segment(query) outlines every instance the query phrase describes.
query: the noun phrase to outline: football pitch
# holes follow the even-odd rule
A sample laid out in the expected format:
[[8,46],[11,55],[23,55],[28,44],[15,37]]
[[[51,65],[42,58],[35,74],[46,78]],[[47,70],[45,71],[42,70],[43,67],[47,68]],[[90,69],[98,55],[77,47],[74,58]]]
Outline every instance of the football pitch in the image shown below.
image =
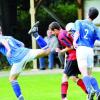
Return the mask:
[[[54,74],[55,73],[51,74],[46,74],[30,75],[24,75],[26,76],[21,75],[18,80],[20,84],[22,91],[23,94],[25,98],[25,100],[61,100],[60,90],[61,80],[62,75],[61,73],[57,74],[58,73]],[[15,95],[10,84],[7,76],[3,77],[0,77],[0,100],[17,100]],[[70,78],[69,81],[69,85],[68,96],[68,100],[86,100],[86,95]],[[97,79],[100,84],[100,72],[94,72],[93,74]]]

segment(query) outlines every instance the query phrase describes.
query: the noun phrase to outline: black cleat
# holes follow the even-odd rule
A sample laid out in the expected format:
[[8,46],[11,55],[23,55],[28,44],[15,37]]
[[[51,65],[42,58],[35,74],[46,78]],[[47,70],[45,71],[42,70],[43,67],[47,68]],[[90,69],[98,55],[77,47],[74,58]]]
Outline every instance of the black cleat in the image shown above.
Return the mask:
[[38,20],[29,31],[28,34],[33,34],[37,32],[38,32],[38,28],[39,22]]
[[88,93],[88,100],[95,100],[93,99],[95,95],[95,91],[91,91],[89,95]]
[[100,93],[96,96],[96,100],[100,100]]

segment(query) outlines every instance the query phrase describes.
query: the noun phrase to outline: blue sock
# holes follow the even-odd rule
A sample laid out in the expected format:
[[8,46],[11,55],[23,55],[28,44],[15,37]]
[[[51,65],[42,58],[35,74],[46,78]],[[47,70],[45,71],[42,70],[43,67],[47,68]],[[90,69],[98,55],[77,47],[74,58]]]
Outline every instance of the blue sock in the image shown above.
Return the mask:
[[86,87],[87,92],[90,93],[92,88],[91,85],[90,77],[89,76],[85,76],[84,78],[83,76],[83,81]]
[[98,94],[100,91],[97,81],[94,77],[91,77],[91,81],[90,79],[93,89],[94,87],[94,90],[96,90]]
[[37,43],[40,47],[41,48],[43,49],[47,49],[48,47],[48,46],[44,39],[39,35],[36,39]]
[[[22,99],[23,96],[22,96],[20,87],[17,81],[18,80],[13,80],[11,83],[13,89],[18,99],[18,100],[24,100],[24,98]],[[21,99],[20,98],[21,96]]]

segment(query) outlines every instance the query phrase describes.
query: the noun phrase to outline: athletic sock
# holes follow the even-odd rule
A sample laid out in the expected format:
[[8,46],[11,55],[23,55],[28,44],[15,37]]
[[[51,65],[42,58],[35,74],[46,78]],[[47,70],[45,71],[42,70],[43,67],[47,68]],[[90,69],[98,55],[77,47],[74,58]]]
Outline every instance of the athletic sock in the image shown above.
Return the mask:
[[85,76],[84,78],[83,76],[83,81],[85,86],[88,93],[90,93],[92,89],[91,84],[90,77],[89,76]]
[[36,40],[36,41],[40,48],[45,49],[49,48],[48,47],[47,43],[45,41],[38,33],[39,32],[35,32],[34,34],[33,32],[33,35]]
[[61,93],[62,99],[66,97],[68,88],[68,82],[63,82],[61,85]]
[[91,81],[90,79],[93,89],[94,87],[94,91],[95,89],[98,94],[100,91],[97,81],[94,77],[91,77]]
[[87,94],[87,91],[82,79],[80,79],[77,81],[77,85],[80,86],[83,91]]
[[19,99],[17,100],[24,100],[23,96],[22,96],[20,87],[17,81],[18,80],[13,80],[11,83],[13,89],[15,93],[17,98]]

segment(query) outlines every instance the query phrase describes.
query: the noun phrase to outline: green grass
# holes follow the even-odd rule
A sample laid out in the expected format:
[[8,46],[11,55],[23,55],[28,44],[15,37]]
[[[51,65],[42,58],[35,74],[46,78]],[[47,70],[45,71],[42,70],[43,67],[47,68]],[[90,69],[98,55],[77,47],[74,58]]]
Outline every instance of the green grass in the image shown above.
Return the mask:
[[[44,74],[39,75],[35,75],[25,76],[21,76],[19,77],[19,81],[22,91],[23,94],[25,98],[25,100],[61,100],[60,91],[60,87],[62,74]],[[8,80],[8,77],[0,77],[0,100],[17,100],[15,95],[10,84]],[[69,87],[68,96],[69,100],[86,100],[86,94],[70,79],[69,83]],[[100,72],[96,72],[92,74],[97,78],[97,79],[100,84],[100,80],[99,75],[100,77]]]

